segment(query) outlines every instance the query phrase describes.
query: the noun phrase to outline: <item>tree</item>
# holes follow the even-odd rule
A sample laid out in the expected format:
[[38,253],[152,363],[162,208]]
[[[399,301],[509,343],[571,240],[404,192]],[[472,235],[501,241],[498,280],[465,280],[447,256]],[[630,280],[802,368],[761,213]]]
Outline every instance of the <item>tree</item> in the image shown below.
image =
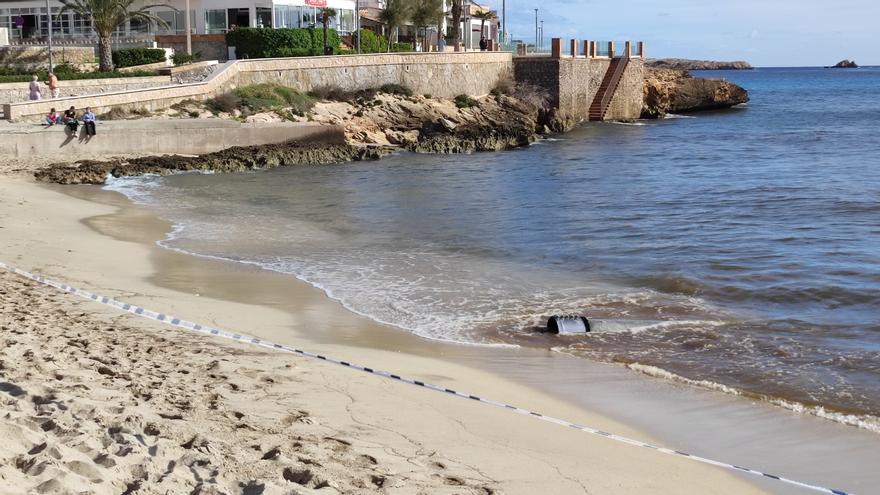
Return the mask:
[[428,47],[427,32],[427,28],[435,23],[439,23],[443,16],[443,0],[416,0],[416,1],[409,19],[416,28],[416,40],[418,43],[418,34],[420,29],[424,28],[425,32],[423,40],[423,51],[427,51]]
[[323,37],[324,55],[328,55],[328,34],[329,22],[331,18],[337,16],[337,11],[333,8],[323,8],[321,12],[322,14],[323,33]]
[[481,32],[481,37],[485,36],[485,25],[487,21],[492,21],[497,19],[497,15],[494,11],[488,10],[480,10],[473,15],[473,17],[481,21],[481,27],[480,34]]
[[167,22],[150,12],[152,8],[162,7],[177,11],[175,7],[165,4],[152,4],[142,6],[136,9],[131,6],[139,0],[60,0],[62,7],[57,15],[60,15],[69,11],[86,18],[91,18],[93,27],[98,36],[99,44],[99,71],[113,71],[111,38],[115,29],[131,20],[135,20],[150,23],[155,23],[163,27],[168,27]]
[[379,20],[388,28],[388,52],[390,52],[393,41],[393,31],[405,22],[409,14],[409,3],[405,0],[386,0],[385,8],[380,11]]
[[461,24],[463,8],[463,0],[451,0],[452,29],[452,37],[455,47],[458,47],[461,41]]

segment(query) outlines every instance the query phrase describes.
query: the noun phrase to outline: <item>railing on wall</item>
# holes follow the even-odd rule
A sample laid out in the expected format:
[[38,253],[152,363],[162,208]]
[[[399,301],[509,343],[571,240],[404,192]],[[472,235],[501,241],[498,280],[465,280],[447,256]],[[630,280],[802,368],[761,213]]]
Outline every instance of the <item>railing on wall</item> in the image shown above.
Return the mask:
[[623,42],[607,41],[580,40],[572,39],[567,44],[560,38],[553,38],[546,50],[535,50],[533,46],[521,44],[513,52],[518,56],[550,56],[556,58],[570,57],[575,58],[645,58],[645,43],[641,41],[635,42],[627,41]]

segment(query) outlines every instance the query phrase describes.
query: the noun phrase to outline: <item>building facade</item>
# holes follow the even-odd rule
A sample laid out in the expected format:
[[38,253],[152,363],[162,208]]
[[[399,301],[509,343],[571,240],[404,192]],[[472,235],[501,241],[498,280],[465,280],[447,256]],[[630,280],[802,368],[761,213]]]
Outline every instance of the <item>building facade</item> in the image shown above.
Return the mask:
[[[338,12],[329,25],[344,35],[355,30],[355,0],[191,0],[188,4],[192,34],[221,34],[235,27],[322,27],[320,13],[325,6],[333,8]],[[40,43],[48,40],[50,20],[47,14],[45,0],[0,0],[0,28],[7,28],[10,40],[14,44]],[[114,34],[114,38],[149,38],[156,35],[186,34],[185,0],[166,0],[176,11],[163,6],[151,10],[168,24],[163,27],[155,23],[129,22],[117,28]],[[91,25],[91,19],[69,12],[59,15],[62,5],[56,0],[48,0],[52,16],[51,25],[53,41],[92,39],[96,37]]]

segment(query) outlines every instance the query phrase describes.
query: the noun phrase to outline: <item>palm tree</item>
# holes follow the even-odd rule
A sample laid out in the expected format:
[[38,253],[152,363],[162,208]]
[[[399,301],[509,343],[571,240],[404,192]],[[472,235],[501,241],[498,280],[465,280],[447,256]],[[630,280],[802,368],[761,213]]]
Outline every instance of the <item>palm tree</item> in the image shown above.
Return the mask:
[[407,18],[409,11],[409,4],[404,0],[386,0],[385,8],[380,11],[379,20],[388,27],[388,52],[390,52],[393,40],[393,31],[401,25]]
[[441,20],[443,16],[443,11],[442,0],[419,0],[413,9],[410,20],[416,28],[416,42],[418,42],[418,33],[424,27],[425,33],[423,47],[423,51],[427,51],[427,33],[428,27]]
[[333,8],[323,8],[322,11],[323,37],[324,51],[324,55],[328,55],[328,28],[329,22],[331,18],[337,16],[337,11]]
[[461,24],[463,8],[463,0],[451,0],[451,7],[450,9],[452,17],[452,34],[453,42],[457,51],[457,48],[461,41]]
[[148,23],[154,22],[163,27],[168,27],[167,22],[150,12],[151,8],[164,7],[176,11],[175,7],[165,4],[155,4],[145,5],[135,9],[132,5],[139,0],[59,0],[62,6],[57,16],[70,11],[85,18],[91,18],[93,27],[98,36],[99,44],[99,71],[111,71],[113,68],[111,38],[113,30],[131,20],[137,20]]
[[487,21],[492,21],[497,19],[497,15],[494,11],[488,10],[480,10],[473,15],[473,17],[481,21],[481,28],[480,32],[482,37],[489,37],[484,35],[485,29],[485,25]]

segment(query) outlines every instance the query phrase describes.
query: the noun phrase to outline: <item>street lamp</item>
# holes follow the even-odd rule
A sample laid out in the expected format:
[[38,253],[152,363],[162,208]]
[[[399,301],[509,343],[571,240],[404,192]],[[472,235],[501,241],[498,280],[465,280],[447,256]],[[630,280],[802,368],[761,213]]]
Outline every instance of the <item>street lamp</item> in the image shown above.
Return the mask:
[[48,22],[48,61],[49,67],[48,72],[51,73],[53,72],[52,44],[52,18],[49,0],[46,0],[46,7]]
[[502,35],[500,40],[502,44],[506,44],[507,40],[506,21],[506,0],[502,0]]
[[543,42],[544,44],[544,20],[540,20],[540,47],[543,52],[544,47]]
[[535,13],[535,50],[537,53],[538,47],[539,37],[538,29],[539,31],[538,24],[538,14],[539,10],[540,9],[536,8],[534,9]]

